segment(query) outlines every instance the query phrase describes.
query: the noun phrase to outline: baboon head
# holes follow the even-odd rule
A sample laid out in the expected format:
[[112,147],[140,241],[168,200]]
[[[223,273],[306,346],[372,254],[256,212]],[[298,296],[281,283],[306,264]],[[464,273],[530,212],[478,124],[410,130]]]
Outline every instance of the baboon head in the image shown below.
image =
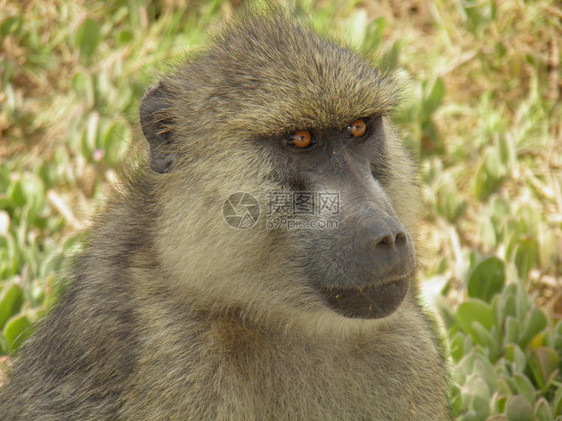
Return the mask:
[[[377,69],[349,50],[319,37],[301,22],[277,15],[241,20],[213,40],[212,44],[147,92],[140,105],[141,127],[150,147],[150,166],[160,189],[160,249],[171,270],[178,270],[191,288],[214,290],[211,296],[229,295],[229,301],[269,300],[261,291],[292,305],[316,310],[319,306],[343,317],[369,319],[386,317],[397,310],[412,287],[416,262],[412,238],[417,206],[417,194],[410,161],[387,119],[400,96],[392,76]],[[228,227],[221,215],[225,199],[235,192],[248,192],[258,199],[261,217],[256,225],[242,231]],[[280,191],[293,203],[299,198],[314,201],[311,212],[301,220],[299,229],[288,229],[280,223],[271,224],[273,198]],[[321,203],[326,198],[331,198],[330,226],[323,226]],[[246,275],[253,290],[242,293],[231,280]]]

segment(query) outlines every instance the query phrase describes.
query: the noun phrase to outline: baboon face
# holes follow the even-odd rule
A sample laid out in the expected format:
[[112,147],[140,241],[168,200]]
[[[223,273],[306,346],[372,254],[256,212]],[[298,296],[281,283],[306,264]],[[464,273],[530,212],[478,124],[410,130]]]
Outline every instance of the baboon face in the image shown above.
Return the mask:
[[[185,173],[186,182],[196,185],[201,165],[194,160],[206,160],[209,172],[218,167],[216,183],[238,178],[248,186],[248,171],[255,167],[260,169],[252,183],[255,191],[274,185],[280,191],[337,194],[339,208],[335,226],[324,229],[309,227],[289,232],[270,231],[262,224],[259,229],[284,242],[301,277],[322,302],[340,315],[355,318],[381,318],[392,314],[405,298],[415,269],[415,256],[413,242],[407,228],[411,211],[400,204],[416,202],[410,197],[416,193],[408,159],[387,121],[387,114],[396,103],[397,93],[391,78],[347,50],[322,39],[296,22],[281,17],[265,18],[241,22],[222,34],[211,48],[148,91],[142,102],[140,112],[142,129],[150,145],[150,166],[163,177],[178,171]],[[231,151],[234,158],[225,159],[224,150]]]
[[415,266],[414,247],[410,236],[405,227],[398,219],[392,203],[385,189],[389,167],[386,157],[386,145],[389,140],[386,135],[382,115],[378,113],[368,116],[358,116],[342,128],[312,128],[289,133],[271,139],[271,148],[274,161],[283,162],[277,172],[280,182],[290,189],[305,192],[335,193],[340,203],[336,226],[320,229],[301,229],[289,235],[295,261],[299,262],[310,283],[334,310],[348,317],[375,318],[384,317],[394,312],[405,297]]

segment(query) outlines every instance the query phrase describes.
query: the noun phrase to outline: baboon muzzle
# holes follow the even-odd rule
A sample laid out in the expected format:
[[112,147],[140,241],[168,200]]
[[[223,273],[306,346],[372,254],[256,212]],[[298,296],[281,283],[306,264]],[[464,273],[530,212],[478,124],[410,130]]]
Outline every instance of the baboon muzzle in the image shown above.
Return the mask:
[[413,244],[409,235],[403,226],[393,217],[382,211],[380,214],[358,222],[351,248],[343,252],[353,253],[353,258],[348,258],[351,264],[348,270],[348,282],[336,286],[322,288],[330,306],[339,313],[347,317],[360,318],[381,318],[392,314],[400,305],[407,293],[410,280],[415,268],[415,258]]
[[319,255],[315,253],[307,266],[320,276],[311,278],[331,309],[344,316],[354,318],[382,318],[388,316],[397,310],[407,294],[409,283],[413,277],[416,261],[413,243],[408,232],[393,214],[392,210],[385,205],[363,202],[348,218],[342,218],[340,227],[330,234],[330,248]]

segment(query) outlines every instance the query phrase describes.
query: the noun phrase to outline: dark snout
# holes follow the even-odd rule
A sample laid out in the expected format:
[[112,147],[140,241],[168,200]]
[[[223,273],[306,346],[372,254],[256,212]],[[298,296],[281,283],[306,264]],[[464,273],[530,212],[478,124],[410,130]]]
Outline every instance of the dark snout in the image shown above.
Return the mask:
[[382,211],[375,211],[356,224],[358,230],[355,234],[355,251],[360,261],[364,262],[365,270],[371,274],[366,281],[372,283],[383,283],[406,276],[412,273],[415,267],[414,249],[409,235],[403,225],[395,218]]
[[321,256],[313,256],[315,270],[319,270],[324,276],[316,281],[331,308],[346,317],[363,318],[381,318],[392,314],[399,306],[405,297],[414,272],[416,263],[414,247],[410,235],[388,206],[363,203],[341,220],[341,226],[331,234],[332,248]]

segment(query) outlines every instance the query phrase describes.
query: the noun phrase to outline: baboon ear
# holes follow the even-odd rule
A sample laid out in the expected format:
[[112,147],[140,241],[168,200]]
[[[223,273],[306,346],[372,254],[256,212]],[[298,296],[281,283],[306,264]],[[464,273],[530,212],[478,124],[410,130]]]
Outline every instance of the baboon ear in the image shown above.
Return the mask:
[[159,173],[169,172],[176,157],[172,147],[173,135],[172,128],[173,122],[170,116],[166,112],[170,106],[169,101],[169,95],[164,84],[159,82],[158,86],[149,88],[142,99],[140,106],[140,120],[142,131],[150,146],[150,167],[155,171]]

